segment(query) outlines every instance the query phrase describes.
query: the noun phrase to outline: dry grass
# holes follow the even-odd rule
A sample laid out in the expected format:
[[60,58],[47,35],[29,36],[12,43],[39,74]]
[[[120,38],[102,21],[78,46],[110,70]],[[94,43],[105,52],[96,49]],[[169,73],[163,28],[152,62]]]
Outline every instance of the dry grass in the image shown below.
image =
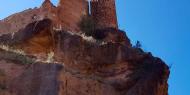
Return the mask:
[[52,51],[48,53],[47,56],[47,60],[44,62],[49,63],[55,62],[54,61],[54,52]]
[[1,43],[0,48],[0,49],[11,52],[23,55],[25,55],[25,52],[23,50],[19,49],[15,49],[7,45],[2,45]]
[[19,49],[13,49],[13,48],[6,45],[0,45],[0,50],[1,48],[0,55],[0,59],[6,59],[4,60],[14,61],[15,63],[15,61],[20,63],[23,64],[30,64],[35,63],[35,59],[31,58],[27,56],[26,55],[24,51]]

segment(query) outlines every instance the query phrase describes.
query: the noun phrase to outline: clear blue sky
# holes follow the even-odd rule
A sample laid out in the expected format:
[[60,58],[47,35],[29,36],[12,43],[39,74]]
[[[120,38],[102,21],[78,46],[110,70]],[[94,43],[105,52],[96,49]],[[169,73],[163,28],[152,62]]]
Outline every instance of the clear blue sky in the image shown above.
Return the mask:
[[[190,95],[190,56],[189,57],[190,51],[190,0],[117,0],[117,9],[119,25],[120,29],[125,30],[127,34],[133,43],[138,40],[142,42],[143,48],[147,51],[151,51],[154,55],[162,58],[168,65],[173,64],[171,69],[171,73],[169,81],[169,95]],[[43,0],[2,0],[0,4],[0,19],[2,19],[13,13],[21,11],[27,8],[32,8],[40,5]],[[55,3],[59,0],[51,0]]]

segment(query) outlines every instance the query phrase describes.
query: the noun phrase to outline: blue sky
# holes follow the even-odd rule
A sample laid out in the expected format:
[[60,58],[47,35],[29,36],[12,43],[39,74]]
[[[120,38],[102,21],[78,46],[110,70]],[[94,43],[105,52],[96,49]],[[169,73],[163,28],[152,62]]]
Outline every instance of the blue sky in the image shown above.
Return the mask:
[[190,59],[190,55],[189,57],[190,51],[190,0],[121,0],[117,0],[118,16],[119,20],[120,28],[125,30],[130,39],[134,42],[133,43],[137,40],[141,41],[144,49],[147,51],[151,51],[155,56],[158,56],[162,58],[168,65],[172,64],[171,73],[169,81],[169,95],[190,95]]
[[[117,0],[117,8],[118,20],[120,29],[125,30],[128,36],[133,43],[138,40],[141,41],[144,51],[151,51],[154,55],[162,58],[168,65],[172,64],[171,73],[169,81],[169,95],[190,95],[190,63],[188,63],[190,59],[190,29],[190,0]],[[2,19],[13,13],[21,11],[27,8],[33,8],[36,6],[40,6],[43,0],[2,0],[0,4],[0,19]],[[52,2],[56,4],[58,0],[52,0]]]

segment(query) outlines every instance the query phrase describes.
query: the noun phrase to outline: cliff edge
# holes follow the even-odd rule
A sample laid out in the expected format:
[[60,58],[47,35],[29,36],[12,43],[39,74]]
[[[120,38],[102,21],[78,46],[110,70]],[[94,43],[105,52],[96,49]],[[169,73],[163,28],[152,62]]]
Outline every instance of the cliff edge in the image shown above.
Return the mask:
[[[29,9],[19,13],[14,14],[0,21],[0,95],[168,95],[168,83],[167,83],[170,71],[168,66],[159,58],[155,57],[149,52],[145,52],[139,47],[133,47],[124,31],[117,29],[118,28],[107,27],[99,29],[95,29],[91,35],[86,35],[84,32],[77,28],[73,30],[63,27],[69,25],[60,19],[60,6],[56,7],[48,0],[46,0],[40,8]],[[73,19],[75,23],[81,18]],[[72,15],[75,17],[76,13]],[[70,19],[63,19],[67,21]],[[79,27],[75,25],[72,27]],[[64,3],[68,5],[68,2]],[[79,6],[83,8],[85,7]]]

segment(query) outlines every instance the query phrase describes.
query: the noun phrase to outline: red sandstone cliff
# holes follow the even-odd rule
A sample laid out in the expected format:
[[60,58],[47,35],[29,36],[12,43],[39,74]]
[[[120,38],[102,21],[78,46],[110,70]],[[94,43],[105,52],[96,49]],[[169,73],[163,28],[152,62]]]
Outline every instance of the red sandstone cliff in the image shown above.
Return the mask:
[[[90,36],[86,36],[76,28],[72,32],[67,28],[70,24],[72,28],[77,27],[76,23],[81,19],[77,16],[81,15],[81,12],[71,15],[75,19],[69,18],[65,19],[61,18],[64,13],[59,14],[61,8],[65,8],[60,6],[56,7],[47,0],[46,0],[40,8],[30,9],[10,16],[0,21],[0,95],[168,95],[168,86],[167,82],[169,74],[169,67],[159,58],[155,57],[139,48],[132,47],[130,41],[126,35],[125,32],[117,29],[108,27],[96,30],[97,35],[104,35],[104,39],[98,40]],[[69,2],[61,2],[61,4],[67,4],[75,10]],[[82,6],[80,6],[79,10],[84,8],[86,5]],[[83,2],[82,5],[85,2],[82,0],[78,0]],[[65,13],[71,13],[70,11]]]

